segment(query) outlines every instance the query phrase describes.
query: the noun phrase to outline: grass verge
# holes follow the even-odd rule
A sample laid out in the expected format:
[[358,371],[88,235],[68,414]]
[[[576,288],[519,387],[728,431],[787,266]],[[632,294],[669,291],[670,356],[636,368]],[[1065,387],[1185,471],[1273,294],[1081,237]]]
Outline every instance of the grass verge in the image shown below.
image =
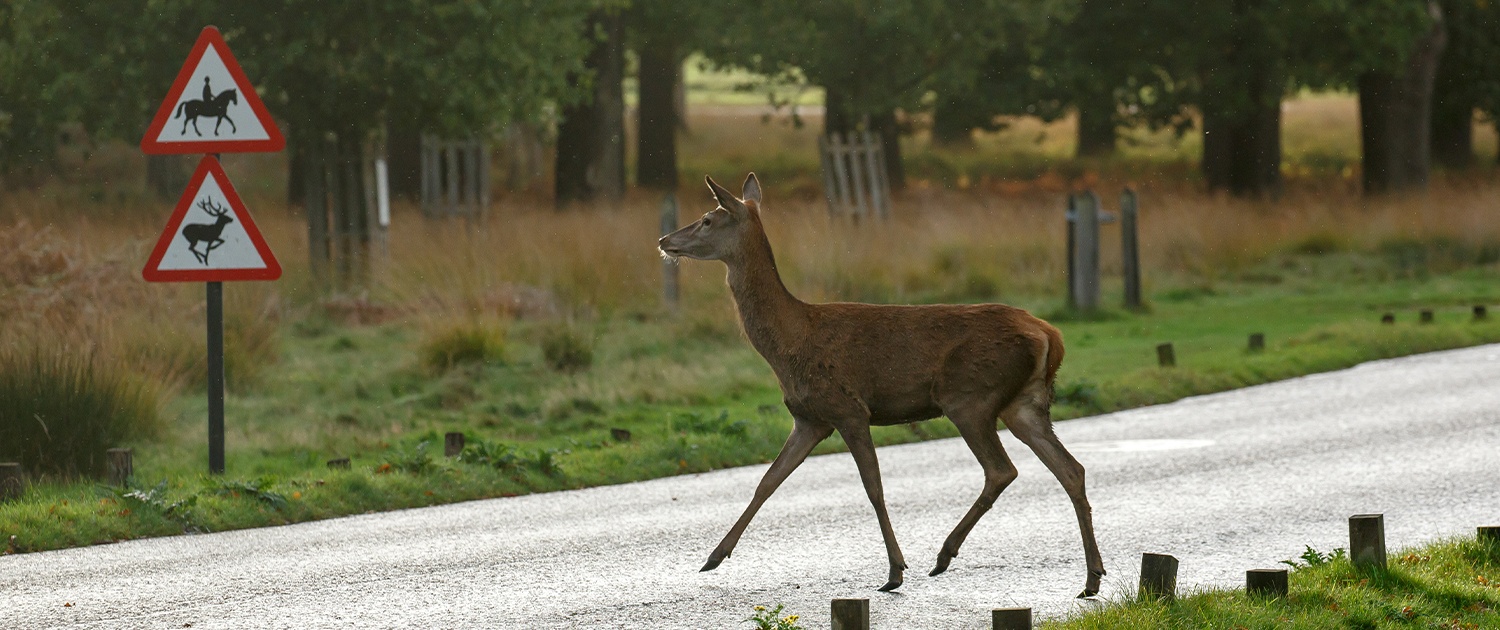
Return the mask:
[[1500,627],[1500,544],[1470,538],[1441,542],[1395,553],[1387,569],[1357,569],[1346,559],[1335,559],[1312,566],[1302,566],[1290,573],[1288,597],[1267,599],[1248,595],[1244,590],[1213,590],[1186,595],[1170,602],[1149,599],[1114,602],[1100,610],[1040,625],[1049,630],[1081,630],[1127,628],[1352,628],[1423,628],[1470,630]]

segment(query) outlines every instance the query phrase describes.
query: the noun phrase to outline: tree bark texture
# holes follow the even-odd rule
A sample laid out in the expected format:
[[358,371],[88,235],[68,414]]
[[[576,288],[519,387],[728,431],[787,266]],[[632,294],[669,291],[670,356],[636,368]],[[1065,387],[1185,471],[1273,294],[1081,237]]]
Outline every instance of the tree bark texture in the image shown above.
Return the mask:
[[175,201],[181,197],[191,176],[193,165],[187,157],[178,155],[148,155],[146,167],[147,186],[159,199]]
[[1116,147],[1116,128],[1114,112],[1115,103],[1112,96],[1104,95],[1101,99],[1087,102],[1081,100],[1077,105],[1078,120],[1076,157],[1100,157],[1114,154]]
[[594,72],[592,99],[564,108],[558,134],[555,179],[555,204],[559,209],[576,202],[622,199],[625,187],[623,76],[624,72],[623,17],[618,11],[602,11],[591,18],[590,30],[603,34],[586,60],[586,66]]
[[389,191],[393,198],[398,197],[413,201],[419,201],[421,188],[421,124],[415,116],[394,114],[387,120],[386,153]]
[[[1277,196],[1281,190],[1281,101],[1285,87],[1285,63],[1270,47],[1267,34],[1261,31],[1256,20],[1245,19],[1237,26],[1223,58],[1205,73],[1205,94],[1201,107],[1203,111],[1203,157],[1201,168],[1208,187],[1214,190],[1226,190],[1238,196]],[[1238,0],[1234,11],[1248,16],[1261,9],[1259,3],[1251,0]]]
[[681,68],[681,61],[672,42],[655,39],[644,42],[639,51],[639,92],[637,150],[637,182],[640,186],[671,190],[678,187],[678,175],[676,147],[676,134],[679,127],[675,96]]
[[1395,72],[1371,72],[1361,75],[1358,80],[1364,189],[1366,193],[1382,193],[1425,187],[1430,176],[1431,124],[1433,112],[1433,90],[1438,62],[1446,42],[1441,12],[1435,2],[1429,2],[1428,7],[1434,23],[1428,33],[1417,41],[1407,61]]
[[1482,80],[1475,71],[1475,67],[1491,63],[1476,47],[1475,37],[1458,24],[1463,20],[1475,20],[1475,7],[1471,3],[1450,1],[1442,3],[1446,44],[1439,59],[1433,86],[1431,126],[1431,158],[1437,164],[1448,169],[1466,169],[1475,164],[1473,140],[1474,113],[1478,103],[1475,86]]
[[875,133],[881,142],[888,182],[892,191],[899,191],[905,188],[905,174],[900,145],[900,128],[894,110],[888,110],[872,116],[870,122],[871,130]]

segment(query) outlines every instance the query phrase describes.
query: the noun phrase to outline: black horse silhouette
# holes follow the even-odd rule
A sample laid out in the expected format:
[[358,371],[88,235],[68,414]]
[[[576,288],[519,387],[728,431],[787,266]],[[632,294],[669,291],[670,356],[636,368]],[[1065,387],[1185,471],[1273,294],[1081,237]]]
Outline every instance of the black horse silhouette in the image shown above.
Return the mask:
[[234,121],[226,115],[229,103],[238,104],[237,90],[232,89],[222,92],[209,101],[193,99],[185,101],[179,104],[174,119],[182,117],[186,112],[186,119],[181,133],[185,135],[188,124],[191,123],[198,136],[203,136],[196,123],[196,117],[217,117],[213,135],[218,135],[220,126],[224,121],[230,122],[233,131],[237,133],[237,128]]
[[[199,207],[211,216],[215,217],[215,224],[187,224],[182,231],[182,235],[189,243],[189,250],[205,265],[209,264],[208,257],[212,250],[225,242],[220,236],[225,226],[234,220],[227,215],[229,208],[216,206],[212,199],[206,198],[199,202]],[[207,246],[204,251],[200,252],[195,247],[200,242],[206,242]]]

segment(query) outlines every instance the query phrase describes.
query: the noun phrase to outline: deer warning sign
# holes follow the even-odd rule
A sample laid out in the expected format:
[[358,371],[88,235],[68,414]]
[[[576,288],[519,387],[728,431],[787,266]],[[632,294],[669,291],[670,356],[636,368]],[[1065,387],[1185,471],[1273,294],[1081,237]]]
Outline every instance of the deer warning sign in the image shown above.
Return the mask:
[[253,152],[274,152],[284,149],[285,140],[216,27],[208,26],[201,33],[141,142],[141,151],[150,154]]
[[217,160],[210,156],[204,156],[162,233],[143,271],[144,280],[156,282],[186,281],[207,282],[246,280],[275,280],[281,276],[281,268]]

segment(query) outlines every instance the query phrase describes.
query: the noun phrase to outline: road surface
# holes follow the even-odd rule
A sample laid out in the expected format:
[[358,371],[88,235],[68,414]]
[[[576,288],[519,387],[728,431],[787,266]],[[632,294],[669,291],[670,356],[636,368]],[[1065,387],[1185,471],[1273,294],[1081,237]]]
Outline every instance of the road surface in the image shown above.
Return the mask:
[[[1059,485],[1018,441],[1004,432],[1001,439],[1022,473],[973,532],[948,574],[926,577],[944,536],[973,501],[981,486],[982,472],[960,440],[945,440],[879,449],[890,515],[911,568],[898,593],[878,593],[887,569],[877,526],[847,453],[813,458],[797,471],[761,511],[731,558],[713,573],[697,570],[744,506],[765,465],[625,485],[450,505],[263,529],[137,541],[0,558],[0,628],[744,628],[754,605],[782,603],[810,628],[827,627],[830,598],[869,597],[874,628],[984,628],[994,607],[1031,606],[1042,616],[1064,616],[1097,604],[1072,599],[1084,584],[1084,559],[1072,509]],[[1500,522],[1500,345],[1374,362],[1347,370],[1058,424],[1058,434],[1085,466],[1106,569],[1105,597],[1132,593],[1142,551],[1178,556],[1181,589],[1240,585],[1246,569],[1274,567],[1310,546],[1325,551],[1347,545],[1347,516],[1384,512],[1390,549],[1474,531],[1475,526]]]

